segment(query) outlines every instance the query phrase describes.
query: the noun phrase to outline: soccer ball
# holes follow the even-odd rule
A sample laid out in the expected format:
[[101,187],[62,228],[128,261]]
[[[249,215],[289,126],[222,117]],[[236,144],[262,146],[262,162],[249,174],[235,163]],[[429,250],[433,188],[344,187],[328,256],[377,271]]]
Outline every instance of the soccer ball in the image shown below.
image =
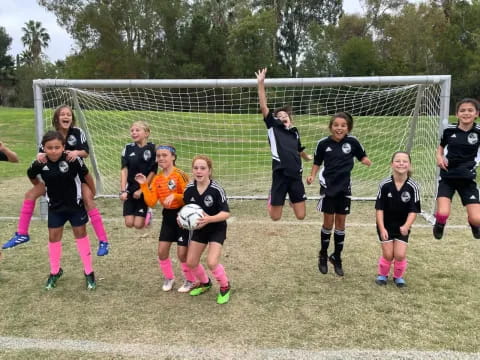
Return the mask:
[[203,209],[198,205],[193,203],[185,205],[179,212],[178,215],[179,222],[183,228],[189,230],[193,230],[196,228],[198,220],[204,216]]

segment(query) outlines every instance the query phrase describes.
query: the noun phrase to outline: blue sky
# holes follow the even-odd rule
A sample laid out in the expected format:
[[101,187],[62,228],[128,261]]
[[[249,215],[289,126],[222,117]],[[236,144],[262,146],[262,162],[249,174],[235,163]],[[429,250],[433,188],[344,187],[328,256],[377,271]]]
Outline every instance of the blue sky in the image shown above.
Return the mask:
[[[69,35],[62,28],[57,25],[55,16],[44,9],[43,7],[39,6],[36,0],[3,0],[0,9],[0,26],[4,27],[8,35],[13,38],[9,53],[15,57],[15,56],[23,51],[23,45],[20,39],[23,34],[21,29],[27,21],[31,20],[40,21],[49,34],[51,38],[49,46],[45,51],[50,61],[54,62],[60,59],[64,59],[68,54],[72,53],[73,42]],[[344,8],[347,13],[361,12],[361,9],[359,0],[344,0]]]

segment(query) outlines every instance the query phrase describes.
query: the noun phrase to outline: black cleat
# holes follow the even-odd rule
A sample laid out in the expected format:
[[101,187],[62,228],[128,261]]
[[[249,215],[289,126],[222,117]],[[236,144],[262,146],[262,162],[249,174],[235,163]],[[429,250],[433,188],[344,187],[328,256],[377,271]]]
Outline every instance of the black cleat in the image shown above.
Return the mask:
[[476,239],[480,239],[480,227],[475,226],[471,224],[470,225],[473,237]]
[[328,255],[319,253],[318,267],[319,271],[323,274],[327,274],[328,272]]
[[335,273],[339,276],[344,276],[344,274],[342,266],[342,262],[340,258],[337,259],[333,253],[329,258],[329,261],[333,264]]
[[433,235],[435,238],[436,239],[441,239],[443,236],[445,224],[440,224],[436,222],[433,227]]

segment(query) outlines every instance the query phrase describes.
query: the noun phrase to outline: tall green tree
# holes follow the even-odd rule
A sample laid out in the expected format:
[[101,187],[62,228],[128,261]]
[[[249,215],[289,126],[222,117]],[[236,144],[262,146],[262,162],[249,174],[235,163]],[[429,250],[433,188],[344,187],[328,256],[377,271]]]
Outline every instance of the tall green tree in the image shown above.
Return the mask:
[[22,29],[23,35],[21,38],[22,42],[30,56],[33,61],[39,61],[42,50],[48,47],[50,40],[50,36],[47,31],[42,25],[40,21],[29,20]]
[[5,28],[0,26],[0,82],[10,78],[11,79],[13,75],[13,70],[14,62],[12,56],[7,54],[12,42],[12,38],[8,35]]

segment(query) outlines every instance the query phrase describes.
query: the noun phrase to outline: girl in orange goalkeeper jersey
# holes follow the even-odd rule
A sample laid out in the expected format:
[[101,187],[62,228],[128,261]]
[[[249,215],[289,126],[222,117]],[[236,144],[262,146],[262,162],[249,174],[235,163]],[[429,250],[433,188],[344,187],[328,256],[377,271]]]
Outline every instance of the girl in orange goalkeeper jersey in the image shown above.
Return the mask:
[[189,180],[187,174],[181,170],[175,167],[176,151],[174,147],[170,145],[161,145],[156,148],[156,161],[161,170],[153,179],[149,188],[145,175],[139,174],[135,175],[135,180],[139,183],[145,202],[148,206],[153,208],[158,201],[164,207],[162,212],[163,218],[159,237],[158,256],[159,265],[164,277],[163,291],[169,291],[173,288],[174,280],[174,274],[171,260],[169,256],[170,248],[173,242],[177,242],[177,254],[185,279],[184,284],[177,290],[180,292],[188,292],[195,287],[195,278],[191,271],[186,264],[188,247],[188,232],[179,227],[176,220],[178,211],[184,206],[183,197],[183,192]]

